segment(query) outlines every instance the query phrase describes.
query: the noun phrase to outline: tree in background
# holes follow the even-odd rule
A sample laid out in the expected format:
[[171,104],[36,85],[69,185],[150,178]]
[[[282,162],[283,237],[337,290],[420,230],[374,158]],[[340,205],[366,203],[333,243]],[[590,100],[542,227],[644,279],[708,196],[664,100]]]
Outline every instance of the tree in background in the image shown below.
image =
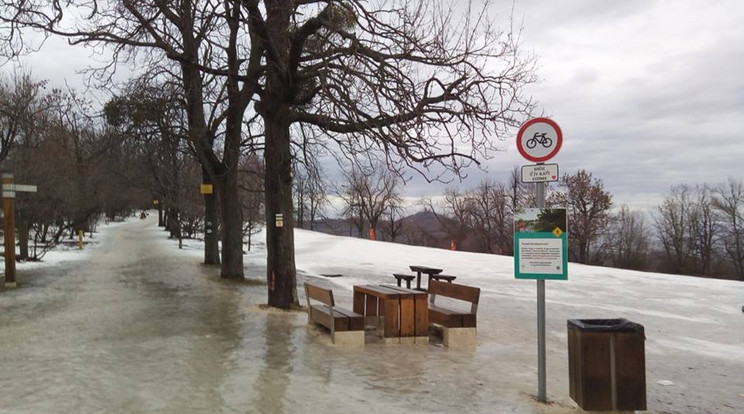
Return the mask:
[[[23,2],[0,1],[0,20],[10,29],[1,33],[3,52],[6,56],[15,56],[34,47],[23,34],[25,29],[35,30],[49,36],[61,36],[76,44],[110,48],[111,60],[94,71],[95,80],[107,85],[116,69],[122,63],[134,64],[143,71],[178,81],[182,89],[188,121],[188,137],[209,181],[215,183],[222,217],[222,260],[221,275],[226,278],[243,279],[242,220],[238,187],[238,163],[244,138],[244,114],[256,89],[263,48],[259,40],[250,36],[253,25],[241,13],[242,1],[197,0],[176,2],[136,2],[106,3],[84,0],[72,0],[64,2],[31,1]],[[216,252],[216,243],[208,241],[204,261],[214,263],[209,252]],[[213,216],[213,196],[206,196],[207,217]],[[214,142],[219,134],[223,140],[222,150],[218,153]]]
[[610,223],[612,202],[612,195],[604,189],[604,184],[601,179],[593,178],[591,173],[584,170],[580,170],[574,174],[564,174],[561,178],[557,192],[552,193],[547,201],[549,205],[558,206],[566,206],[568,210],[569,229],[568,240],[569,256],[570,260],[585,264],[601,264],[605,258],[606,252],[605,246],[601,245]]
[[507,195],[509,200],[509,205],[512,215],[517,208],[535,207],[535,188],[533,183],[522,183],[520,167],[514,166],[511,170],[505,187],[507,191]]
[[34,80],[30,73],[22,72],[17,72],[9,79],[0,76],[0,165],[7,159],[14,147],[18,145],[27,146],[34,146],[36,139],[35,135],[39,133],[38,128],[39,124],[43,119],[43,112],[49,109],[51,104],[44,90],[46,82]]
[[369,226],[371,239],[375,240],[379,223],[384,213],[390,209],[392,205],[398,205],[402,202],[398,193],[399,177],[393,172],[380,165],[367,172],[355,167],[350,171],[344,171],[344,181],[341,185],[341,191],[340,195],[349,211],[358,211],[360,216]]
[[329,202],[325,184],[321,167],[316,161],[309,163],[297,163],[294,175],[294,193],[296,220],[298,227],[303,228],[307,227],[311,230],[314,230],[316,221],[323,216],[323,209]]
[[724,250],[729,259],[733,269],[734,273],[739,279],[744,280],[744,183],[740,180],[729,178],[727,183],[720,186],[715,190],[715,194],[713,200],[713,204],[720,217],[723,231],[722,231]]
[[405,226],[404,215],[406,210],[401,197],[390,202],[386,211],[386,217],[387,219],[384,224],[383,229],[390,238],[390,241],[395,242],[405,231],[404,224]]
[[266,222],[266,218],[264,215],[264,204],[265,200],[264,185],[264,173],[265,169],[261,159],[255,152],[250,152],[241,157],[239,177],[239,188],[241,192],[240,197],[244,214],[244,223],[243,232],[247,237],[247,249],[251,250],[252,240],[254,235],[261,231]]
[[695,244],[693,233],[694,224],[691,220],[695,217],[695,210],[693,190],[687,185],[678,185],[672,187],[669,194],[658,208],[655,218],[655,225],[657,232],[657,236],[663,248],[664,260],[664,271],[673,273],[688,274],[692,272],[692,261],[694,260]]
[[720,238],[720,221],[713,204],[713,199],[711,187],[704,185],[695,187],[693,194],[693,204],[690,213],[689,223],[690,223],[693,250],[692,255],[692,272],[698,275],[709,276],[713,273],[714,265],[719,259],[717,252],[718,243]]
[[454,188],[448,188],[445,192],[443,201],[436,207],[429,201],[428,207],[436,216],[448,235],[449,239],[453,240],[459,249],[487,253],[512,254],[513,248],[512,223],[513,219],[512,194],[505,184],[490,180],[484,180],[475,188],[463,192]]
[[183,183],[184,174],[187,164],[195,161],[189,150],[187,138],[188,134],[186,116],[181,93],[174,84],[152,83],[146,78],[133,80],[128,84],[126,95],[114,96],[104,107],[104,113],[107,123],[118,132],[120,138],[132,142],[128,146],[142,161],[141,166],[146,168],[148,180],[142,180],[141,173],[130,168],[120,173],[133,176],[132,182],[135,186],[140,179],[139,186],[148,186],[152,193],[166,209],[166,227],[170,232],[171,237],[182,241],[182,220],[181,213],[185,206],[181,198],[187,185],[192,192],[197,190],[193,182]]
[[647,260],[648,252],[650,247],[648,230],[646,226],[644,215],[638,211],[633,211],[626,205],[622,205],[617,213],[613,217],[609,237],[609,246],[611,246],[611,256],[610,260],[613,266],[621,268],[639,270],[645,270],[648,264]]

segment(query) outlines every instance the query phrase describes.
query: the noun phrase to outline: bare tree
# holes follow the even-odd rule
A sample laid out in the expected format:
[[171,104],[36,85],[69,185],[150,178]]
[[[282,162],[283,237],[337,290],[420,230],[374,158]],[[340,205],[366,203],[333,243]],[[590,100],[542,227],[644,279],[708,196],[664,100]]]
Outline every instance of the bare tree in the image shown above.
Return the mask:
[[617,213],[613,217],[611,230],[609,236],[611,241],[612,251],[612,264],[617,267],[629,269],[642,270],[646,270],[649,245],[649,235],[647,230],[643,213],[636,211],[632,211],[627,205],[623,205]]
[[734,271],[738,278],[744,280],[744,182],[730,178],[725,185],[720,186],[716,189],[713,204],[720,215],[723,228],[723,242],[726,255],[729,257]]
[[690,218],[691,212],[694,208],[690,187],[686,185],[679,185],[671,188],[670,193],[657,209],[657,214],[655,218],[655,224],[657,231],[657,236],[663,248],[666,259],[666,270],[671,272],[684,274],[689,272],[689,267],[694,248],[694,240],[691,236]]
[[368,225],[370,230],[370,238],[374,239],[381,217],[393,204],[398,205],[401,201],[397,188],[399,179],[397,175],[381,166],[379,166],[371,171],[365,172],[355,167],[350,171],[344,172],[345,182],[342,186],[343,190],[342,197],[346,202],[348,208],[352,210],[357,209]]
[[315,222],[322,214],[322,210],[328,203],[328,198],[322,173],[320,166],[316,163],[298,164],[295,169],[294,178],[294,182],[296,222],[300,228],[305,227],[305,220],[310,230],[314,230]]
[[512,214],[519,208],[535,206],[535,195],[534,184],[526,183],[522,182],[521,172],[519,167],[515,165],[510,172],[507,184],[508,194],[510,202],[510,207]]
[[706,185],[695,187],[693,198],[693,207],[690,212],[689,223],[691,232],[693,251],[693,273],[701,275],[708,276],[712,274],[714,261],[716,260],[716,250],[720,235],[720,225],[718,216],[715,214],[711,189]]
[[[222,217],[222,276],[228,278],[243,278],[242,217],[238,193],[238,162],[243,141],[243,115],[257,86],[258,68],[264,47],[251,47],[253,40],[249,34],[254,27],[240,12],[242,1],[204,1],[160,2],[125,1],[118,3],[104,3],[93,0],[74,0],[63,2],[33,0],[24,2],[0,1],[0,19],[9,30],[2,33],[6,54],[15,55],[31,45],[25,42],[23,29],[33,29],[49,35],[67,37],[73,45],[111,46],[112,58],[108,64],[93,73],[103,83],[107,82],[119,63],[128,62],[147,68],[158,67],[160,75],[179,80],[184,91],[189,129],[189,138],[209,180],[216,183]],[[213,147],[218,132],[222,134],[224,142],[220,158]],[[207,217],[215,204],[207,202]]]
[[44,91],[45,82],[34,80],[29,73],[16,73],[10,80],[0,77],[0,165],[9,155],[12,149],[18,144],[29,145],[34,145],[34,135],[36,127],[40,119],[40,115],[49,108],[49,102]]
[[[148,176],[152,178],[139,184],[149,183],[151,192],[157,195],[160,203],[167,206],[167,216],[166,229],[170,231],[171,237],[178,239],[181,247],[182,231],[182,220],[181,213],[185,206],[182,198],[184,194],[183,172],[187,164],[194,161],[187,145],[187,124],[181,91],[173,84],[151,83],[149,78],[132,80],[128,85],[126,94],[115,96],[104,106],[104,113],[108,124],[117,131],[120,138],[131,141],[130,150],[134,149],[141,157]],[[141,178],[141,172],[130,169],[121,173],[136,175],[133,181]],[[195,192],[196,186],[188,189]]]
[[471,233],[472,223],[470,222],[469,203],[465,194],[456,188],[446,188],[444,195],[443,200],[435,205],[431,198],[422,199],[422,203],[427,211],[431,211],[439,224],[443,228],[445,233],[450,241],[454,241],[458,246],[462,246]]
[[[295,124],[303,128],[299,147],[323,139],[328,148],[334,143],[342,157],[365,158],[373,151],[382,151],[389,165],[408,164],[421,170],[436,162],[456,172],[480,156],[486,156],[494,147],[493,143],[531,109],[531,102],[522,100],[521,87],[532,80],[532,61],[521,59],[516,46],[517,36],[504,35],[494,28],[486,12],[460,11],[461,21],[453,21],[456,13],[439,2],[419,0],[372,4],[355,0],[332,2],[294,2],[287,0],[266,4],[264,16],[257,3],[247,2],[249,20],[254,22],[265,48],[264,82],[257,92],[260,102],[256,107],[266,127],[267,215],[291,212],[290,127]],[[283,230],[268,228],[267,239],[270,305],[283,307],[296,302],[293,238],[286,224]]]
[[253,236],[258,233],[266,222],[266,218],[263,215],[263,207],[265,196],[263,185],[264,181],[264,177],[263,173],[265,169],[259,156],[254,153],[248,153],[242,157],[240,165],[240,196],[245,216],[243,233],[247,235],[248,250],[251,249]]
[[385,229],[392,242],[395,242],[404,232],[404,214],[406,210],[403,204],[403,202],[401,198],[391,201],[386,211],[387,216],[387,221]]
[[571,259],[581,263],[601,263],[606,253],[604,246],[598,245],[603,239],[603,235],[609,227],[612,198],[611,194],[605,190],[603,181],[597,178],[593,178],[591,173],[581,170],[573,174],[564,174],[561,178],[558,191],[550,195],[548,202],[552,205],[564,205],[568,208],[569,246],[569,252]]

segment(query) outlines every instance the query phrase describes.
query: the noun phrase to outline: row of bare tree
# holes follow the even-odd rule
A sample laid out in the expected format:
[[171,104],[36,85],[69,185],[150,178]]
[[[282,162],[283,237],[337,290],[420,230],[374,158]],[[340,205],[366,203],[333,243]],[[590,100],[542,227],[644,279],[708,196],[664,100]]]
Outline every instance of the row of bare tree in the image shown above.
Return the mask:
[[[674,186],[661,204],[653,212],[635,211],[624,205],[613,208],[612,195],[605,189],[603,181],[584,170],[571,174],[564,174],[556,185],[549,186],[547,200],[548,207],[564,207],[568,209],[569,260],[580,263],[692,275],[744,279],[744,182],[733,179],[722,185]],[[470,190],[448,189],[437,201],[427,198],[420,201],[421,207],[436,217],[436,226],[415,225],[415,220],[405,218],[399,190],[400,178],[381,169],[370,172],[348,171],[335,193],[344,201],[343,217],[356,228],[359,238],[365,234],[364,230],[382,228],[387,240],[488,253],[513,255],[513,215],[519,208],[534,205],[534,188],[520,181],[519,172],[515,167],[505,182],[486,180]]]
[[[203,174],[193,147],[187,139],[187,124],[181,91],[169,84],[155,84],[139,79],[129,82],[126,94],[116,95],[105,104],[102,113],[73,90],[47,89],[45,81],[37,81],[28,73],[20,71],[15,75],[0,79],[0,169],[15,174],[16,182],[38,185],[38,192],[19,194],[16,205],[20,250],[19,259],[39,259],[48,249],[81,231],[91,231],[100,219],[115,220],[131,214],[137,209],[158,208],[161,212],[161,222],[175,238],[204,236],[205,209],[199,190]],[[263,167],[255,153],[245,153],[240,158],[240,192],[246,217],[245,234],[253,234],[262,218],[260,211],[263,200]],[[215,221],[213,231],[219,233],[219,223]],[[29,237],[34,241],[29,250]]]
[[[46,82],[34,80],[31,75],[19,70],[13,75],[0,79],[0,170],[14,173],[16,182],[37,185],[38,193],[20,193],[16,200],[17,221],[20,246],[19,259],[39,259],[48,248],[81,231],[92,231],[100,218],[127,215],[149,195],[135,191],[120,191],[128,186],[112,167],[124,162],[117,152],[115,139],[99,127],[85,100],[72,91],[56,89],[47,90]],[[29,237],[35,242],[29,247]]]
[[[489,2],[479,6],[427,0],[400,0],[373,3],[357,0],[204,0],[103,2],[94,0],[26,1],[0,0],[0,52],[11,58],[39,47],[30,32],[65,38],[72,44],[93,47],[108,61],[90,72],[94,82],[107,87],[118,67],[125,65],[154,85],[169,85],[163,91],[177,90],[183,112],[171,114],[185,122],[169,131],[141,110],[126,110],[111,126],[133,135],[156,127],[167,168],[160,176],[166,187],[160,192],[173,206],[183,199],[172,182],[184,178],[173,170],[187,168],[175,154],[189,150],[200,165],[203,182],[214,184],[215,193],[204,197],[205,225],[220,223],[221,250],[214,229],[205,231],[205,263],[221,263],[222,278],[244,279],[243,242],[246,214],[240,190],[242,165],[253,153],[262,156],[267,256],[268,305],[285,309],[298,303],[294,260],[293,181],[297,166],[322,153],[348,164],[368,165],[378,159],[396,170],[407,166],[426,174],[432,164],[457,176],[464,167],[488,156],[531,112],[535,104],[523,92],[524,86],[534,81],[534,58],[519,53],[518,32],[507,21],[505,29],[496,25]],[[169,110],[172,100],[154,102],[153,110]],[[166,137],[182,134],[188,141],[187,147]],[[283,227],[276,226],[273,217],[284,216]]]

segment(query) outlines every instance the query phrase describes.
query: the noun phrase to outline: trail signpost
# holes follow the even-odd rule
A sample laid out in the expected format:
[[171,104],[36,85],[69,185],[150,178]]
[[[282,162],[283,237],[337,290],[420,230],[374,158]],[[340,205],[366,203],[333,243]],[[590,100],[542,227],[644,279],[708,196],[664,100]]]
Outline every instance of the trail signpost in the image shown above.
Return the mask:
[[[515,278],[537,279],[537,325],[538,347],[538,400],[546,403],[546,356],[545,333],[545,278],[564,279],[564,273],[567,277],[566,260],[565,254],[560,260],[562,269],[557,269],[550,273],[546,271],[544,277],[538,277],[542,273],[540,269],[558,265],[557,256],[559,251],[565,252],[565,229],[558,228],[553,235],[558,234],[555,240],[547,239],[538,235],[517,238],[517,224],[515,220]],[[524,182],[536,182],[536,208],[542,210],[545,206],[545,182],[558,180],[558,164],[543,164],[554,157],[561,148],[563,140],[562,131],[556,122],[547,118],[536,118],[523,123],[517,135],[517,148],[521,155],[528,160],[539,164],[532,166],[524,166],[522,170]],[[519,242],[529,251],[529,262],[531,267],[520,274],[520,267],[526,259],[519,261]],[[563,243],[563,250],[558,250],[556,244],[559,238]],[[528,241],[534,237],[542,238],[541,241]],[[524,177],[525,167],[528,173],[532,171],[532,175]],[[545,260],[538,258],[541,254],[546,254]],[[560,272],[560,277],[555,277],[555,272]]]
[[16,262],[15,247],[15,215],[14,202],[17,192],[36,192],[38,188],[34,185],[27,185],[15,184],[13,174],[9,173],[2,173],[2,191],[4,219],[5,281],[5,288],[11,288],[16,287],[16,282],[15,277],[16,271],[15,260]]

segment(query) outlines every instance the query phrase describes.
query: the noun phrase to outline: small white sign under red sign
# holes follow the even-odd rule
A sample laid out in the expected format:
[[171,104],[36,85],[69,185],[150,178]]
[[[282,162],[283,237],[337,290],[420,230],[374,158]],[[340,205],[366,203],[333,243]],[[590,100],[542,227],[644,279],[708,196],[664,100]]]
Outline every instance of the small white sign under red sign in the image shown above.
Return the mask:
[[521,167],[521,174],[522,182],[527,183],[550,182],[558,181],[559,177],[559,169],[558,164],[538,164],[536,165],[525,165]]

